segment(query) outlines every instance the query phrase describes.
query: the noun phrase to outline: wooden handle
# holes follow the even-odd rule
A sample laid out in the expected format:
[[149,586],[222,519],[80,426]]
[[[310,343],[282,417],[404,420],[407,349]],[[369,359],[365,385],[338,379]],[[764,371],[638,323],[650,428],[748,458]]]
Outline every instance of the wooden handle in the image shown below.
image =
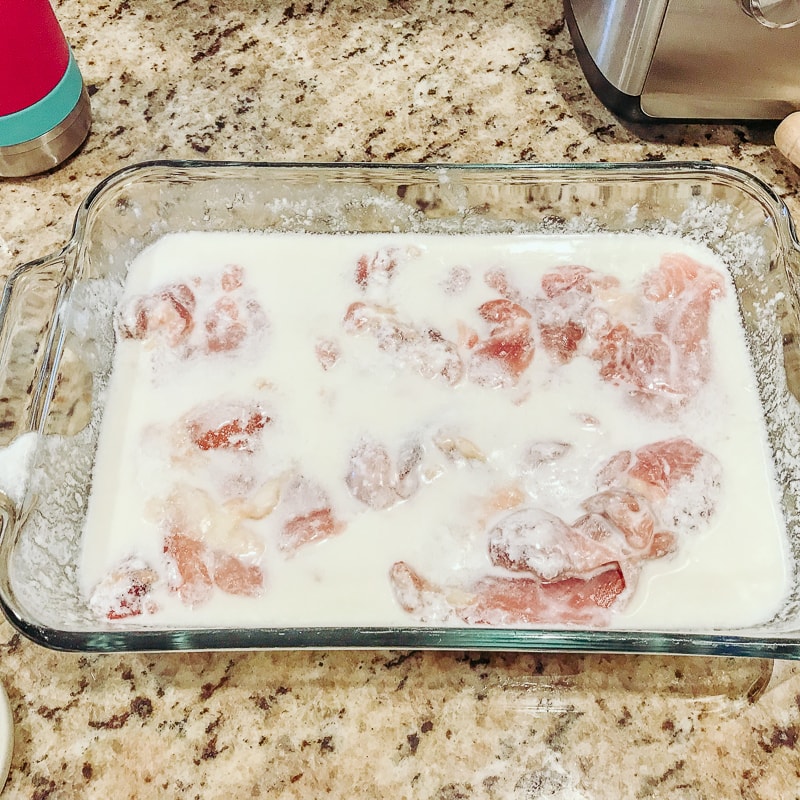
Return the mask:
[[800,112],[795,112],[786,117],[776,129],[774,138],[776,146],[781,153],[796,166],[800,169]]

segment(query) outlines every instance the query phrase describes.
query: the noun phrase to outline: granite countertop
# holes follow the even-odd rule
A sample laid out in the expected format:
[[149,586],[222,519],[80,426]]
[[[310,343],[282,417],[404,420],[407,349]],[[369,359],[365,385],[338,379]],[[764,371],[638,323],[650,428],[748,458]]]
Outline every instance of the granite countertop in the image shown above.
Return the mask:
[[[404,652],[314,652],[85,655],[52,652],[33,645],[4,622],[0,625],[0,680],[7,690],[16,724],[13,759],[3,798],[229,798],[233,797],[552,798],[800,798],[800,668],[789,662],[697,658]],[[100,179],[122,166],[153,158],[413,162],[561,162],[705,159],[744,168],[773,186],[800,220],[800,173],[778,154],[765,134],[738,125],[670,128],[639,137],[618,122],[591,93],[577,64],[558,0],[436,0],[432,2],[329,0],[272,4],[247,0],[57,0],[54,5],[83,72],[93,106],[93,130],[80,153],[49,175],[0,182],[0,274],[65,244],[78,203]]]

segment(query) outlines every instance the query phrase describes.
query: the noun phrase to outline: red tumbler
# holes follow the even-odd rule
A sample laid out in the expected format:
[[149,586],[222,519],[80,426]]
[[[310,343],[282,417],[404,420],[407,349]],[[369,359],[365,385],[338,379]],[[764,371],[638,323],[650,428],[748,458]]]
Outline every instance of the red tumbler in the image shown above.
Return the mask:
[[55,167],[72,154],[86,138],[91,124],[90,104],[80,71],[48,0],[0,0],[0,176],[22,176],[34,174]]

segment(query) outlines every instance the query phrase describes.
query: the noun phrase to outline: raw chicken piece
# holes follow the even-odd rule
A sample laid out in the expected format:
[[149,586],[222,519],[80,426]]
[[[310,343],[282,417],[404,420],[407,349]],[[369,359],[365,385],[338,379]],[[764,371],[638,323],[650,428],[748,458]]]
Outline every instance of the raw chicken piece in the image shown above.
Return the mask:
[[209,600],[215,585],[226,593],[245,596],[259,596],[263,590],[264,576],[259,565],[242,560],[229,553],[207,547],[203,542],[180,533],[170,533],[164,539],[164,552],[168,563],[170,588],[177,593],[184,603],[192,607],[200,605]]
[[232,481],[233,494],[225,500],[223,507],[225,511],[237,520],[261,520],[269,516],[275,509],[280,499],[283,486],[283,481],[281,477],[271,477],[261,482],[255,480]]
[[596,484],[599,489],[607,488],[613,485],[628,468],[632,462],[633,456],[630,450],[624,450],[617,453],[608,460],[598,471]]
[[259,565],[246,562],[227,553],[216,551],[214,557],[213,577],[215,585],[226,593],[241,596],[258,596],[262,593],[264,586],[264,575]]
[[231,292],[243,286],[245,274],[244,268],[240,265],[236,264],[228,264],[225,267],[220,278],[220,283],[221,289],[225,292]]
[[511,284],[507,272],[501,268],[496,268],[488,271],[484,277],[484,281],[488,287],[494,290],[503,298],[516,304],[521,304],[522,300],[521,292]]
[[284,521],[278,533],[278,548],[289,556],[300,548],[316,542],[322,541],[343,531],[346,527],[334,514],[327,492],[320,486],[309,479],[297,475],[286,487],[278,511],[284,515]]
[[373,509],[386,509],[397,503],[400,499],[396,490],[397,475],[388,452],[383,446],[373,442],[363,442],[351,453],[349,470],[345,480],[351,494],[363,503]]
[[635,453],[635,461],[627,470],[628,476],[649,486],[658,491],[662,496],[666,496],[679,481],[693,478],[701,462],[709,455],[688,438],[680,437],[661,441],[639,448]]
[[638,549],[632,546],[628,538],[622,530],[606,516],[598,513],[587,513],[574,522],[572,526],[575,530],[603,545],[616,554],[622,569],[628,576],[628,583],[633,587],[640,560],[661,558],[675,551],[677,547],[677,537],[672,533],[665,531],[658,531],[654,533],[645,549]]
[[161,529],[167,532],[185,535],[201,543],[213,551],[226,554],[242,560],[257,562],[264,552],[264,541],[242,520],[254,518],[247,512],[258,511],[268,515],[271,506],[258,508],[260,497],[238,496],[222,503],[205,490],[187,483],[177,483],[162,502],[153,504],[151,516]]
[[423,577],[405,562],[399,560],[390,567],[389,579],[392,590],[398,603],[402,609],[423,623],[440,624],[449,620],[454,614],[455,609],[442,588],[435,585]]
[[721,276],[715,269],[705,266],[687,255],[677,253],[663,255],[658,266],[643,279],[643,294],[650,300],[658,302],[678,297],[689,292],[694,292],[709,299],[723,296],[725,287]]
[[507,625],[512,624],[577,624],[599,627],[607,624],[612,606],[626,588],[625,580],[618,565],[612,565],[587,579],[571,578],[545,583],[526,578],[500,578],[488,577],[478,582],[473,588],[474,600],[458,609],[459,616],[466,622],[473,624]]
[[619,489],[610,489],[598,493],[584,500],[582,504],[583,509],[590,513],[602,516],[614,525],[623,533],[628,545],[635,551],[645,550],[649,547],[655,532],[656,520],[644,497],[633,492]]
[[245,284],[245,271],[240,265],[227,265],[220,273],[202,278],[197,277],[161,287],[145,295],[134,297],[124,304],[117,315],[117,329],[121,337],[144,340],[177,354],[179,358],[187,358],[196,353],[227,353],[237,350],[249,339],[257,337],[266,328],[267,320],[263,309]]
[[677,536],[673,533],[668,531],[659,531],[654,534],[648,550],[643,555],[644,558],[651,559],[658,559],[669,555],[677,550],[678,544]]
[[566,442],[552,441],[537,441],[530,444],[524,455],[524,466],[529,469],[534,469],[542,465],[554,462],[566,455],[571,450],[572,445]]
[[593,539],[587,537],[555,515],[537,508],[526,507],[515,511],[501,519],[488,533],[489,556],[493,564],[511,571],[529,573],[544,581],[552,581],[570,577],[587,577],[617,561],[619,556]]
[[535,578],[488,576],[466,586],[440,587],[424,578],[405,562],[395,562],[390,571],[390,580],[398,602],[405,611],[423,622],[442,623],[454,618],[469,624],[503,625],[572,624],[599,626],[607,624],[611,607],[625,588],[625,579],[616,564],[586,580],[572,578],[546,583]]
[[724,295],[725,287],[720,274],[715,270],[701,264],[688,256],[680,254],[670,254],[662,257],[659,266],[644,279],[644,296],[655,303],[654,328],[670,339],[683,357],[683,367],[688,379],[697,380],[704,378],[700,371],[707,369],[709,323],[711,303]]
[[393,356],[401,366],[410,366],[426,379],[442,377],[450,384],[458,383],[463,374],[463,365],[456,345],[445,338],[439,331],[432,328],[421,330],[400,320],[392,309],[378,305],[356,302],[347,309],[344,320],[344,330],[351,334],[366,334],[374,338],[379,349]]
[[[218,279],[212,279],[203,287],[212,301],[203,316],[203,323],[206,336],[201,348],[210,353],[226,353],[238,350],[245,342],[260,335],[267,325],[266,315],[262,307],[245,285],[245,273],[242,267],[235,265],[227,265]],[[222,291],[221,295],[216,288],[217,283]]]
[[604,291],[615,289],[620,285],[618,279],[612,276],[599,274],[581,265],[566,265],[555,269],[542,276],[541,282],[542,288],[546,296],[551,299],[569,294],[578,294],[591,295],[599,290]]
[[262,431],[272,421],[258,402],[250,401],[221,401],[197,408],[189,414],[184,423],[191,442],[202,451],[217,450],[232,450],[252,453],[258,448]]
[[557,268],[543,275],[541,283],[546,300],[536,305],[538,327],[542,346],[557,364],[566,364],[577,354],[579,346],[590,328],[594,333],[605,324],[608,314],[596,306],[595,294],[618,288],[617,278],[598,274],[583,266],[570,265]]
[[673,532],[695,530],[712,516],[718,503],[721,490],[722,468],[717,458],[684,436],[648,444],[631,454],[628,450],[616,455],[600,470],[605,485],[627,488],[648,500],[663,529]]
[[724,280],[716,270],[706,267],[686,255],[664,255],[659,266],[646,275],[642,283],[642,295],[635,313],[593,332],[596,345],[590,356],[600,363],[600,376],[610,383],[628,388],[632,395],[648,403],[648,408],[657,408],[653,402],[666,403],[665,410],[686,402],[707,379],[709,364],[709,324],[712,301],[724,295]]
[[329,507],[313,509],[307,513],[295,516],[289,519],[284,525],[281,532],[279,546],[281,550],[292,552],[305,545],[322,540],[341,532],[343,525],[337,521]]
[[352,495],[370,508],[378,510],[387,509],[412,495],[419,487],[419,473],[418,468],[422,459],[422,448],[416,445],[406,448],[400,455],[395,464],[391,456],[383,445],[372,441],[363,441],[351,452],[348,471],[345,481]]
[[463,463],[471,461],[484,462],[488,459],[481,449],[471,440],[454,432],[443,430],[433,435],[433,443],[449,460],[455,463]]
[[163,549],[167,562],[170,588],[178,594],[183,603],[191,607],[203,604],[209,599],[213,590],[213,581],[208,562],[210,554],[207,549],[200,541],[179,533],[170,533],[164,539]]
[[470,283],[472,275],[468,268],[461,266],[454,266],[450,271],[441,284],[441,286],[445,294],[456,295],[464,291]]
[[341,356],[341,350],[338,343],[330,339],[319,339],[315,346],[315,353],[320,366],[326,371],[331,369],[338,361]]
[[177,283],[164,286],[147,295],[137,297],[122,308],[117,317],[117,329],[121,337],[141,340],[162,341],[167,347],[175,348],[185,343],[194,327],[193,313],[196,305],[195,295],[186,283]]
[[613,384],[627,387],[633,395],[640,397],[657,396],[679,401],[684,399],[680,372],[676,364],[672,347],[667,337],[660,333],[639,335],[624,324],[617,324],[600,339],[592,357],[600,363],[600,378]]
[[478,502],[476,511],[474,513],[474,519],[480,530],[485,530],[490,521],[496,518],[499,512],[508,511],[520,507],[529,498],[523,487],[516,483],[509,483],[497,486]]
[[469,366],[470,379],[479,384],[496,387],[516,384],[533,359],[535,348],[530,326],[531,314],[520,305],[505,299],[498,299],[485,302],[478,309],[479,316],[490,326],[487,339],[478,339],[472,350]]
[[397,250],[393,248],[383,248],[371,255],[362,255],[358,260],[355,273],[355,282],[363,289],[367,289],[371,284],[378,283],[385,286],[390,280],[398,264]]
[[247,336],[248,329],[245,323],[241,318],[241,311],[239,306],[231,297],[221,297],[212,304],[204,319],[204,325],[207,335],[207,347],[210,352],[226,352],[238,348]]
[[[560,323],[543,321],[545,320],[539,319],[539,331],[541,343],[543,347],[557,363],[568,363],[577,353],[579,344],[583,339],[586,332],[585,325],[570,319]],[[553,317],[549,313],[547,317]]]
[[161,503],[154,507],[155,520],[165,533],[163,543],[170,588],[178,594],[183,602],[191,606],[199,605],[208,600],[215,586],[230,594],[256,596],[262,592],[264,581],[264,575],[260,565],[264,550],[264,542],[230,510],[230,504],[221,504],[206,491],[190,484],[178,483]]
[[156,571],[140,558],[128,557],[107,575],[94,589],[89,600],[89,606],[94,613],[109,620],[115,620],[155,613],[159,608],[151,596],[152,590],[159,580]]

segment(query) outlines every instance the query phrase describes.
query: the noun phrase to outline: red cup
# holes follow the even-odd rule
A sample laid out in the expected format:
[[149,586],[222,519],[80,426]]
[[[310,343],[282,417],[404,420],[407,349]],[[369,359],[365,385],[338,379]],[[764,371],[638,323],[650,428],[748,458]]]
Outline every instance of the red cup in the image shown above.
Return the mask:
[[32,174],[54,167],[74,152],[88,134],[91,116],[88,98],[78,66],[48,0],[0,0],[0,146],[0,176],[20,176]]

